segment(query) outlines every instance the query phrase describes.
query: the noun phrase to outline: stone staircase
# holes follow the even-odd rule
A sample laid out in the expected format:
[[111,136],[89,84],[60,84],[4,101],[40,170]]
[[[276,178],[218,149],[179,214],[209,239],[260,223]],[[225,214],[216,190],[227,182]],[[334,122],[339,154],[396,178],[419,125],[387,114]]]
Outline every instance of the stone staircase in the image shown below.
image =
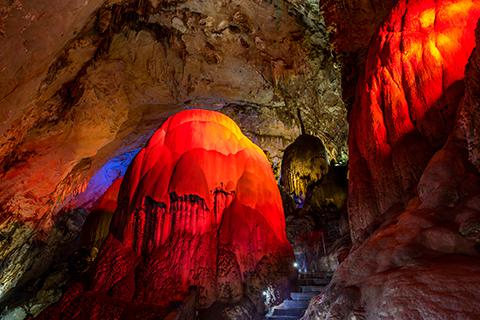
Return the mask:
[[331,274],[323,273],[300,273],[296,282],[297,292],[291,292],[290,298],[283,301],[280,305],[276,306],[267,314],[265,319],[270,320],[296,320],[302,317],[308,307],[311,298],[319,294],[329,283],[331,279]]

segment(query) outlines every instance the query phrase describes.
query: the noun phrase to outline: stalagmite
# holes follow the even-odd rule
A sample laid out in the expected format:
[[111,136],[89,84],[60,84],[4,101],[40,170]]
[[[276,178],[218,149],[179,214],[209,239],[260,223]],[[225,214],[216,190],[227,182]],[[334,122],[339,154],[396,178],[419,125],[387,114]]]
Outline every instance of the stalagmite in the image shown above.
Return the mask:
[[[200,307],[207,308],[217,301],[236,303],[243,295],[228,296],[228,292],[244,286],[252,287],[251,279],[255,278],[255,285],[272,286],[281,292],[287,287],[291,263],[293,259],[290,245],[287,240],[281,198],[270,166],[263,152],[242,134],[237,125],[228,117],[212,111],[191,110],[178,113],[162,125],[134,160],[125,175],[119,196],[118,208],[111,224],[110,233],[99,254],[93,277],[82,292],[70,290],[58,304],[42,314],[42,318],[70,319],[66,309],[72,309],[90,319],[114,319],[128,318],[133,309],[141,309],[147,314],[158,314],[158,309],[168,311],[168,303],[184,299],[192,285],[200,288]],[[262,287],[255,287],[244,294],[262,311]],[[265,273],[261,268],[270,268],[276,272]],[[142,307],[151,305],[155,311]]]

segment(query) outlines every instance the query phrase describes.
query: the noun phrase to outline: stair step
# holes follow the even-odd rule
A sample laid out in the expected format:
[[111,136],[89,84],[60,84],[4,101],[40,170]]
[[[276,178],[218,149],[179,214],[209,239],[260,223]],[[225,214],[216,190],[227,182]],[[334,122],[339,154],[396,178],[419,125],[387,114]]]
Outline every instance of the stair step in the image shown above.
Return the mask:
[[292,300],[301,300],[308,301],[312,298],[318,294],[315,292],[292,292],[291,295]]
[[304,308],[292,308],[278,307],[274,307],[273,310],[272,315],[277,316],[275,315],[284,316],[295,316],[300,317],[304,314],[305,310]]
[[329,284],[331,279],[326,279],[328,278],[323,279],[315,278],[317,279],[311,278],[309,279],[300,279],[296,282],[300,285],[306,285],[304,286],[313,285],[324,285],[324,286]]
[[286,307],[295,308],[307,308],[309,304],[309,300],[296,300],[288,299],[283,301],[282,306]]
[[302,273],[298,275],[296,283],[301,292],[291,292],[290,295],[291,299],[286,299],[278,306],[274,307],[270,313],[264,318],[267,320],[299,320],[304,314],[309,305],[311,299],[322,292],[326,286],[330,283],[332,274],[330,273]]
[[310,273],[312,272],[302,273],[303,272],[298,273],[298,279],[305,278],[331,278],[333,275],[334,274],[330,272]]
[[300,287],[302,292],[314,292],[318,293],[323,291],[325,287],[324,286],[312,285],[303,285],[301,286]]
[[299,318],[300,317],[294,316],[281,316],[267,315],[266,318],[268,320],[298,320]]

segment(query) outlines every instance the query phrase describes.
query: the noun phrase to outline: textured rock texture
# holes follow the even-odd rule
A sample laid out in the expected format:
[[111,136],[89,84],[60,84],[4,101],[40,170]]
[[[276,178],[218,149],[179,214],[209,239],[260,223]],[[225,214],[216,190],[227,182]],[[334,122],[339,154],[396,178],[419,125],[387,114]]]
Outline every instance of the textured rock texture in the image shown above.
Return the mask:
[[285,151],[282,163],[281,172],[281,179],[280,183],[287,193],[305,199],[308,191],[328,173],[329,165],[328,157],[324,146],[322,142],[319,138],[309,135],[303,134],[296,139],[295,142],[288,146]]
[[303,134],[285,149],[284,156],[282,161],[280,185],[282,189],[287,225],[287,235],[294,248],[298,269],[303,272],[333,271],[342,259],[350,244],[346,208],[347,177],[346,167],[329,165],[328,156],[322,141],[318,138],[311,135]]
[[393,9],[388,19],[379,31],[369,51],[364,79],[359,89],[356,101],[350,116],[350,186],[349,209],[352,226],[352,236],[356,240],[367,234],[378,216],[396,204],[405,205],[414,194],[417,183],[433,154],[443,146],[454,123],[458,105],[463,93],[464,68],[475,44],[474,30],[480,13],[480,6],[477,2],[453,1],[401,2]]
[[327,28],[331,33],[330,44],[336,52],[340,53],[342,80],[342,96],[347,108],[350,110],[355,100],[357,85],[363,72],[371,39],[398,0],[371,0],[367,1],[363,0],[320,0],[320,10],[323,14]]
[[479,44],[480,31],[477,27],[477,44],[475,40],[475,27],[480,14],[480,1],[399,1],[378,33],[370,48],[364,77],[358,88],[357,99],[351,114],[349,211],[351,232],[356,244],[346,259],[339,267],[328,291],[313,301],[303,319],[477,319],[480,307],[472,298],[478,294],[479,243],[478,230],[480,187],[480,177],[475,156],[478,139],[474,127],[477,120],[477,50],[472,49]]
[[264,309],[262,293],[268,286],[274,288],[282,299],[288,284],[293,256],[286,236],[281,197],[268,162],[262,151],[242,134],[239,128],[231,119],[217,112],[200,110],[191,110],[178,113],[167,120],[135,158],[123,180],[119,196],[118,209],[114,215],[109,235],[100,252],[90,280],[81,291],[74,284],[59,303],[41,315],[39,319],[70,319],[78,317],[92,319],[129,319],[142,313],[149,319],[161,316],[171,302],[184,300],[191,286],[199,287],[199,308],[208,308],[215,302],[234,304],[247,299],[253,307],[253,316]]
[[466,77],[465,81],[466,89],[466,93],[463,107],[461,115],[462,127],[465,132],[470,161],[480,170],[480,128],[480,98],[479,94],[480,84],[480,49],[478,44],[469,60],[469,64],[466,71]]
[[[48,238],[48,242],[41,245],[34,253],[46,261],[37,263],[37,268],[31,271],[37,275],[23,284],[11,295],[0,314],[0,318],[17,320],[27,317],[35,317],[46,307],[60,299],[69,281],[81,277],[88,271],[96,257],[99,249],[108,234],[112,217],[117,205],[117,199],[122,178],[118,178],[94,204],[90,212],[82,208],[64,212],[56,218],[54,227]],[[46,252],[45,248],[49,248],[54,252]]]
[[7,299],[13,288],[27,282],[49,267],[56,244],[47,239],[55,232],[55,221],[61,213],[80,206],[89,208],[116,178],[123,175],[129,162],[156,129],[172,113],[192,106],[220,110],[231,116],[252,140],[269,153],[273,163],[278,167],[284,148],[300,134],[299,109],[307,132],[322,138],[332,159],[345,158],[347,134],[346,112],[341,101],[340,73],[327,43],[328,33],[322,24],[318,4],[311,2],[289,1],[262,2],[254,1],[38,1],[34,3],[18,0],[0,5],[0,121],[0,261],[0,301]]
[[[331,287],[311,303],[305,319],[477,319],[480,311],[475,299],[479,292],[480,201],[479,152],[479,54],[473,33],[480,13],[478,0],[431,0],[263,1],[56,1],[29,3],[19,0],[0,5],[0,243],[0,301],[24,301],[18,294],[40,289],[27,307],[15,305],[0,316],[32,316],[61,295],[68,276],[67,256],[78,244],[80,229],[87,212],[95,203],[115,179],[124,175],[126,168],[151,135],[171,114],[192,107],[217,110],[230,116],[253,142],[266,152],[278,178],[284,150],[303,132],[321,139],[329,160],[346,160],[346,108],[350,111],[350,180],[348,202],[351,234],[355,243],[350,255],[339,265],[325,261],[327,268],[338,268]],[[270,255],[239,259],[247,249],[231,250],[234,231],[212,235],[217,241],[203,240],[203,231],[213,230],[213,218],[200,233],[187,217],[193,207],[206,215],[211,188],[203,188],[202,197],[144,197],[144,190],[126,200],[133,205],[119,217],[117,233],[110,234],[93,276],[85,283],[73,284],[52,312],[56,315],[63,306],[66,317],[83,316],[110,319],[135,314],[143,318],[166,312],[169,299],[183,299],[190,283],[203,285],[200,302],[205,309],[204,320],[217,317],[248,318],[261,307],[257,297],[271,275],[282,274],[285,263]],[[184,234],[191,234],[200,252],[218,252],[218,257],[204,256],[211,268],[203,273],[193,267],[175,270],[163,261],[189,265],[189,256],[155,250],[155,245],[167,239],[143,225],[168,208],[185,223],[168,244],[190,254],[194,249],[183,242]],[[340,187],[314,182],[308,207],[339,206],[345,197]],[[309,208],[295,209],[287,216],[289,234],[316,229],[319,211],[310,216]],[[105,220],[88,218],[96,233],[86,231],[88,244],[104,238]],[[151,304],[137,305],[138,299],[153,302],[158,291],[140,289],[159,286],[173,294],[162,298],[166,305]],[[242,219],[266,228],[249,210],[243,210]],[[165,284],[152,269],[179,276]],[[229,225],[239,225],[225,209],[222,219]],[[233,197],[227,184],[217,197]],[[195,175],[196,187],[210,185]],[[198,168],[182,164],[182,170],[190,173]],[[172,181],[172,186],[190,191],[189,187]],[[333,252],[344,245],[340,242],[331,245]],[[259,240],[238,232],[238,237]],[[253,184],[250,190],[264,190]],[[335,51],[341,54],[339,65]]]
[[290,210],[286,209],[287,235],[294,248],[297,263],[300,270],[313,272],[324,271],[333,271],[337,268],[339,263],[344,259],[350,248],[351,243],[350,238],[350,231],[348,227],[348,220],[345,203],[346,187],[346,177],[342,176],[343,180],[332,179],[333,172],[336,171],[331,169],[329,173],[322,181],[318,182],[314,189],[308,193],[302,207]]

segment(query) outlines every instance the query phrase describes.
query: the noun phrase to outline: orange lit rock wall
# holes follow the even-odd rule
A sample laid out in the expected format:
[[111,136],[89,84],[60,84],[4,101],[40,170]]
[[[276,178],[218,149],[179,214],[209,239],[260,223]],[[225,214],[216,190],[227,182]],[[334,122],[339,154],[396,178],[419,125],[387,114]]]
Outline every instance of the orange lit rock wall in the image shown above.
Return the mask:
[[432,155],[443,146],[454,123],[457,108],[464,91],[463,79],[466,64],[475,44],[474,30],[480,14],[480,1],[451,0],[447,1],[404,1],[399,2],[378,32],[370,48],[364,77],[359,83],[357,98],[350,116],[350,182],[349,208],[353,239],[362,239],[371,232],[379,217],[397,203],[403,205],[415,192],[415,186]]
[[167,310],[170,302],[184,300],[190,286],[197,286],[200,290],[200,307],[209,307],[215,302],[236,303],[246,296],[262,311],[262,292],[268,286],[285,288],[292,259],[291,248],[286,238],[284,217],[281,199],[271,168],[263,152],[244,136],[233,121],[220,113],[202,110],[191,110],[178,113],[165,122],[136,157],[127,171],[120,189],[118,207],[111,224],[110,233],[101,250],[91,279],[86,283],[72,286],[58,305],[47,311],[42,316],[55,314],[57,318],[123,319],[142,310],[147,318]]
[[475,147],[479,145],[478,127],[480,26],[476,25],[480,15],[480,1],[399,1],[371,43],[364,79],[358,83],[356,102],[350,116],[351,131],[350,136],[349,208],[351,232],[356,242],[346,259],[341,263],[325,293],[311,303],[303,319],[355,318],[364,319],[478,319],[480,307],[472,298],[480,294],[479,232],[480,210],[480,175]]

